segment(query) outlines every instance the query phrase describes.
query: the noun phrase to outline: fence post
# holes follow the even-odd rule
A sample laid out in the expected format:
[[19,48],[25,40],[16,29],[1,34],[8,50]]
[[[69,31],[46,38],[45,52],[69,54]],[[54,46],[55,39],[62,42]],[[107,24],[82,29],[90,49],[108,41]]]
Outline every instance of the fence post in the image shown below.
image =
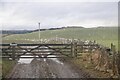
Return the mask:
[[114,46],[111,42],[111,49],[113,54],[112,61],[112,72],[114,76],[116,74],[115,65],[115,50],[116,52],[115,48],[115,44]]
[[75,43],[71,42],[71,56],[74,57],[74,44]]
[[10,44],[11,47],[12,45],[12,60],[15,60],[16,59],[15,55],[16,57],[15,52],[15,47],[18,45],[14,43]]
[[75,42],[74,45],[74,52],[76,58],[77,56],[77,42]]
[[90,43],[89,52],[91,54],[93,49],[93,45],[91,44]]
[[120,52],[118,50],[117,62],[118,74],[119,79],[120,77]]

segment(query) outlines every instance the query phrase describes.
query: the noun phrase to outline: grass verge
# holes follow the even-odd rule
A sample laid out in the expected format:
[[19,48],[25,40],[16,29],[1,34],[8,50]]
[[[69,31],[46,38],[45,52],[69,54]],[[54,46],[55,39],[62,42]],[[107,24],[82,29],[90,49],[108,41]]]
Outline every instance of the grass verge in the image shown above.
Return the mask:
[[93,78],[110,78],[110,73],[106,73],[98,71],[94,69],[95,67],[95,66],[87,61],[83,61],[83,58],[81,57],[77,58],[75,58],[68,60],[79,69],[81,69],[88,74]]
[[5,59],[3,59],[2,62],[2,77],[4,78],[5,77],[11,72],[14,67],[16,63],[16,61],[12,61]]

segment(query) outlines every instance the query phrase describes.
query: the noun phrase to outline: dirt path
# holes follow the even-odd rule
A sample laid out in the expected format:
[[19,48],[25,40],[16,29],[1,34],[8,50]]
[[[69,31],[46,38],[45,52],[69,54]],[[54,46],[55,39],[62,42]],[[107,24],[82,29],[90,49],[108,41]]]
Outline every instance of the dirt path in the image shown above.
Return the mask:
[[47,60],[42,59],[38,60],[39,59],[33,59],[35,60],[31,60],[33,61],[29,64],[18,63],[15,68],[14,68],[12,72],[8,77],[9,78],[82,78],[84,77],[80,71],[79,72],[73,69],[73,67],[72,67],[68,64],[64,62],[64,63],[61,62],[57,60],[57,61],[53,59],[54,60],[50,59],[45,59]]

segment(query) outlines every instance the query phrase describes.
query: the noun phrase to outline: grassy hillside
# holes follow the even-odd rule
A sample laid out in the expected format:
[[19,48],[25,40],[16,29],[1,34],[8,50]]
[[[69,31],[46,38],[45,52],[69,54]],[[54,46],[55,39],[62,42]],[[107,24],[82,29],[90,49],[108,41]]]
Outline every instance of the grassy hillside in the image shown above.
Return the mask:
[[[118,43],[118,28],[116,27],[111,27],[109,28],[106,27],[102,28],[68,28],[57,30],[48,30],[39,32],[41,33],[41,38],[44,39],[55,38],[56,36],[62,38],[67,38],[71,39],[69,38],[73,39],[74,37],[74,39],[89,40],[96,40],[97,42],[106,46],[110,46],[110,43],[114,43],[117,47]],[[31,32],[33,33],[21,34],[16,34],[8,36],[4,38],[3,37],[3,42],[5,43],[18,42],[16,43],[27,42],[33,42],[33,43],[38,41],[35,41],[36,40],[40,39],[38,37],[38,32]],[[34,41],[32,41],[33,39]]]

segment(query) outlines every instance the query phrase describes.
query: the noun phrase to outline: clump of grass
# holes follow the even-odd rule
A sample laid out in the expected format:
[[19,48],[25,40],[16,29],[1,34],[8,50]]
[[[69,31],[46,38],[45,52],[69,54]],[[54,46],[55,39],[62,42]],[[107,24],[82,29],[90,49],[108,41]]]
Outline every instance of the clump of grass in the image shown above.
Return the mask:
[[2,77],[4,77],[10,73],[14,66],[16,62],[17,61],[12,61],[5,59],[3,59],[2,62]]
[[82,56],[78,57],[80,58],[76,58],[71,60],[70,61],[79,68],[84,70],[85,72],[89,74],[94,78],[109,78],[110,77],[110,73],[106,73],[106,74],[103,72],[98,71],[94,69],[95,67],[95,65],[91,63],[87,60],[84,61]]
[[2,63],[0,63],[0,80],[2,77]]

